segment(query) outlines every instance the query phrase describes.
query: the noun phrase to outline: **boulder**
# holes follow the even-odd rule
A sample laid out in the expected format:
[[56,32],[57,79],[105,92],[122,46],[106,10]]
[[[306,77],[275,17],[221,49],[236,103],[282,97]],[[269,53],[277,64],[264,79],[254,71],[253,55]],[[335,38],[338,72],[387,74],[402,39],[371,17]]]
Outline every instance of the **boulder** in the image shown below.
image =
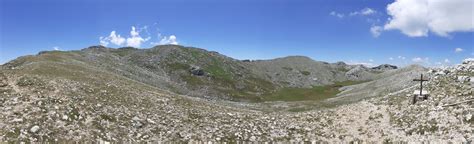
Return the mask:
[[464,62],[461,64],[474,64],[474,58],[468,58],[462,61]]
[[470,81],[470,77],[466,76],[458,76],[457,79],[459,82],[463,82]]
[[445,71],[439,71],[434,74],[438,76],[442,76],[446,75]]
[[195,66],[193,66],[192,68],[191,66],[190,73],[197,76],[201,76],[205,75],[205,74],[204,70],[199,67]]

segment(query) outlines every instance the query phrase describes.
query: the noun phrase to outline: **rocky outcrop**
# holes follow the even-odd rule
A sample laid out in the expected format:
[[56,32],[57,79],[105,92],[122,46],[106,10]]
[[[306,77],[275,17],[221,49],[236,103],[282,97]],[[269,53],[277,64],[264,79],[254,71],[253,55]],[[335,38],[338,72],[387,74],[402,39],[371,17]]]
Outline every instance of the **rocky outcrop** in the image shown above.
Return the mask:
[[375,75],[372,73],[370,73],[370,69],[362,65],[359,65],[351,69],[347,72],[345,74],[349,79],[354,80],[366,80],[370,79],[372,75]]
[[4,87],[8,86],[8,84],[7,77],[2,73],[0,73],[0,87]]
[[191,66],[190,73],[196,76],[204,76],[205,74],[204,70],[197,66],[193,66],[192,68]]
[[374,70],[384,71],[396,69],[398,69],[398,67],[393,65],[385,64],[381,64],[383,65],[380,65],[376,67],[370,68]]

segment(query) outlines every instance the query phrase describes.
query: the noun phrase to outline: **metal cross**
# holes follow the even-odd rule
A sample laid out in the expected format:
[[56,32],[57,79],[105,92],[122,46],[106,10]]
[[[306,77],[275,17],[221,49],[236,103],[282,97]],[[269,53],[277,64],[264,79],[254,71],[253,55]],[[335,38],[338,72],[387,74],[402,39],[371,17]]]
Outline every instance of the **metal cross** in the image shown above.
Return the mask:
[[[428,81],[428,80],[423,78],[423,74],[422,73],[420,79],[413,79],[413,81],[419,81],[420,83],[420,89],[419,93],[420,91],[419,95],[422,96],[423,96],[422,93],[423,87],[423,83],[424,81]],[[417,98],[416,94],[413,99],[413,104],[417,103],[416,102],[416,96]],[[426,95],[425,98],[426,100]]]

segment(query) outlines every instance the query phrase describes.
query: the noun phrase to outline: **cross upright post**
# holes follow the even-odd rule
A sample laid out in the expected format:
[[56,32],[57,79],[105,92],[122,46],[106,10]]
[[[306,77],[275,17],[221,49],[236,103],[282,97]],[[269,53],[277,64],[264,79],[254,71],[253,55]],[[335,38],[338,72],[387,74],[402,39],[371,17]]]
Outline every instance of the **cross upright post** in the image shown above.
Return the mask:
[[[423,96],[423,82],[425,81],[429,81],[425,79],[423,79],[423,74],[421,74],[420,79],[415,79],[412,81],[419,81],[420,83],[420,85],[419,96]],[[412,103],[415,104],[417,99],[417,97],[418,96],[414,95]],[[426,95],[425,97],[424,95],[424,99],[427,99]]]

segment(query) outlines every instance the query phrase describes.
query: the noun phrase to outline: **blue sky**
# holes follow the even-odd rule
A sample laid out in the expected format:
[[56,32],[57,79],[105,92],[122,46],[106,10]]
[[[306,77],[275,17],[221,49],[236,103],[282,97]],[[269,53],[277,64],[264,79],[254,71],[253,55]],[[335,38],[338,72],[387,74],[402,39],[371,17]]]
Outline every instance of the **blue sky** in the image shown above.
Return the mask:
[[[19,56],[33,54],[46,50],[77,50],[93,45],[105,44],[109,47],[135,46],[143,48],[150,48],[157,44],[177,44],[208,49],[239,59],[267,59],[292,55],[304,55],[316,60],[332,62],[343,61],[354,64],[363,63],[371,66],[384,63],[403,65],[415,63],[431,66],[448,65],[458,63],[466,58],[473,57],[474,35],[473,0],[439,0],[438,4],[425,5],[430,0],[422,0],[418,3],[408,0],[152,0],[83,0],[79,1],[49,0],[0,0],[0,63],[5,63]],[[425,14],[412,10],[417,4],[429,12]]]

